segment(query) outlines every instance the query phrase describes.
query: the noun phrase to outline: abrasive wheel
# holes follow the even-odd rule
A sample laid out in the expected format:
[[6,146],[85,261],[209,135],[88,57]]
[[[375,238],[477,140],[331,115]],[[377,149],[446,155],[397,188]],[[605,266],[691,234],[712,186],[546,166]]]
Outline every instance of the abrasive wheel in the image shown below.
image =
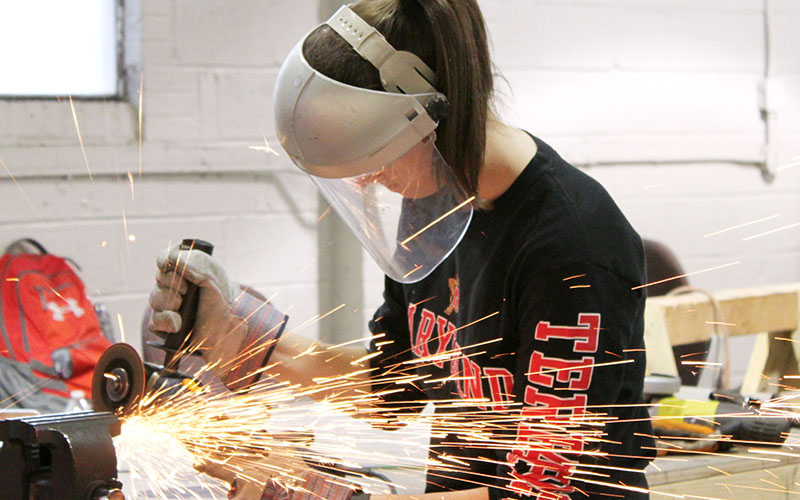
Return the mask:
[[135,408],[144,393],[145,387],[145,369],[141,358],[133,347],[125,343],[117,343],[110,346],[101,356],[94,371],[92,385],[92,398],[95,411],[107,411],[117,414],[127,415]]

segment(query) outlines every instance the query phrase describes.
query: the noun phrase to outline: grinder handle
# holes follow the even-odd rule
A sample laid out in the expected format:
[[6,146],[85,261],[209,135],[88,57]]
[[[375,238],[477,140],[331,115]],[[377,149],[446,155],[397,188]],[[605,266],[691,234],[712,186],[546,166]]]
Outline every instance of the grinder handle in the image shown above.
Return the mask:
[[[179,332],[167,336],[163,344],[165,355],[164,367],[166,371],[177,371],[181,356],[182,350],[191,345],[193,328],[196,318],[199,299],[199,287],[193,283],[189,282],[178,312],[181,318],[181,328]],[[180,250],[199,250],[211,256],[214,247],[211,243],[198,239],[184,239],[180,246]],[[181,272],[179,264],[177,272]]]

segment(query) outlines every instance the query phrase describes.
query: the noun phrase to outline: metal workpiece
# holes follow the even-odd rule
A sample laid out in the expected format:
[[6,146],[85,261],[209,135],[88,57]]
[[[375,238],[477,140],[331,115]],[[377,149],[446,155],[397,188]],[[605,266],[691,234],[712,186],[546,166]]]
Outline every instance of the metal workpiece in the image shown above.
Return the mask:
[[114,414],[103,412],[82,412],[18,418],[0,421],[0,462],[4,470],[0,477],[0,489],[4,500],[123,500],[122,485],[117,477],[117,460],[112,438],[121,432],[121,422]]

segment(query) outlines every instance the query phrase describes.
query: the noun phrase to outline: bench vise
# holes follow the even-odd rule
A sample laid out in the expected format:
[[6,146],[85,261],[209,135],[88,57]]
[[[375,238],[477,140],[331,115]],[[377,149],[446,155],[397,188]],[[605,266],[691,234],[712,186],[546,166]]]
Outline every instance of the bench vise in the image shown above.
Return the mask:
[[9,419],[0,421],[0,462],[2,469],[0,476],[0,490],[3,500],[124,500],[121,483],[117,478],[117,461],[112,438],[120,433],[121,422],[114,414],[103,412],[81,412]]

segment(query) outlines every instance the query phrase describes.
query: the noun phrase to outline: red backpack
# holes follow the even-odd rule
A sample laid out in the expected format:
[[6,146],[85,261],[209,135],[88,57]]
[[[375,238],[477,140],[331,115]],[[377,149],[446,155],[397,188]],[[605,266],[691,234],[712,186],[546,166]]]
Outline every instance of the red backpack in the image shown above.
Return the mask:
[[93,305],[86,296],[84,284],[64,258],[48,254],[41,245],[31,240],[19,240],[38,249],[41,254],[6,254],[0,257],[0,381],[0,409],[16,405],[46,412],[62,411],[72,390],[81,390],[90,398],[93,371],[99,357],[111,343],[104,335]]

